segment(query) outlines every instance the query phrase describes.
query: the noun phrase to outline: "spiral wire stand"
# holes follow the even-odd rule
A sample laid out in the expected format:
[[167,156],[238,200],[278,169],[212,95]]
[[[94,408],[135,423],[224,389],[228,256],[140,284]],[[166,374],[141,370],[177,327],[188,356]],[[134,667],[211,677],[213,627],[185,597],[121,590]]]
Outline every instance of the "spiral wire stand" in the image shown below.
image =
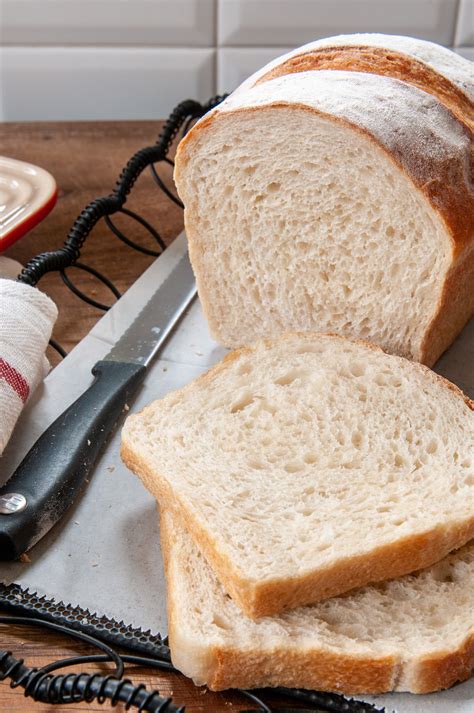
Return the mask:
[[[78,623],[85,611],[76,608],[65,617],[62,603],[58,605],[21,589],[16,585],[0,586],[0,606],[13,613],[0,617],[0,625],[34,625],[66,634],[99,649],[101,653],[58,660],[39,669],[29,667],[7,650],[0,650],[0,681],[9,680],[11,688],[22,687],[25,697],[46,703],[63,705],[77,702],[124,703],[126,711],[132,708],[153,713],[182,713],[185,707],[175,705],[171,698],[161,696],[157,690],[148,691],[143,684],[136,685],[123,676],[125,664],[150,667],[179,673],[172,665],[167,640],[147,632],[135,632],[124,624],[114,622],[113,634],[103,622],[87,612],[87,620],[94,622],[86,626]],[[46,273],[58,272],[67,288],[83,301],[100,310],[107,311],[111,307],[84,293],[71,279],[66,271],[72,267],[92,275],[106,286],[116,300],[120,298],[120,292],[106,276],[92,267],[79,261],[82,248],[87,238],[99,221],[103,220],[111,232],[126,245],[149,256],[158,257],[167,247],[159,232],[144,217],[124,206],[137,180],[148,167],[157,186],[173,202],[183,209],[183,204],[164,183],[155,166],[161,162],[174,166],[168,154],[173,143],[180,133],[183,138],[194,122],[225,99],[223,95],[214,97],[204,104],[191,100],[182,101],[169,116],[155,145],[140,149],[130,159],[122,171],[112,192],[89,203],[75,220],[62,247],[54,251],[40,253],[27,262],[17,280],[34,287]],[[279,688],[271,690],[272,696],[291,700],[299,706],[271,708],[263,699],[265,691],[237,691],[254,705],[253,711],[291,713],[314,711],[327,711],[331,713],[384,713],[370,704],[348,699],[338,694],[294,689]],[[144,247],[130,238],[117,226],[111,216],[124,215],[138,224],[150,235],[156,245],[155,249]],[[111,662],[115,665],[115,672],[106,676],[96,673],[53,673],[59,669],[83,664]],[[149,655],[118,654],[109,644],[115,643]],[[67,353],[53,338],[49,343],[64,357]]]
[[[180,103],[169,116],[155,145],[143,148],[134,154],[123,169],[113,190],[109,195],[94,199],[81,212],[74,222],[62,247],[56,250],[38,254],[28,262],[17,279],[21,282],[35,287],[41,278],[49,272],[58,272],[67,288],[83,301],[102,311],[107,311],[111,306],[98,301],[83,292],[71,279],[66,270],[72,267],[91,274],[109,289],[115,299],[119,299],[121,295],[118,289],[105,275],[93,268],[79,261],[82,248],[87,238],[97,224],[102,219],[113,234],[126,245],[144,254],[157,257],[163,252],[166,246],[158,230],[139,214],[124,206],[139,176],[149,167],[152,176],[159,189],[173,202],[182,208],[183,204],[167,187],[157,171],[156,164],[163,163],[174,166],[174,162],[168,156],[171,147],[181,130],[181,138],[185,136],[194,121],[219,104],[227,95],[219,95],[203,104],[193,100],[186,100]],[[115,223],[112,216],[119,214],[124,215],[143,228],[156,244],[156,249],[150,249],[139,244],[126,235]],[[67,354],[54,339],[50,343],[63,357]]]
[[[0,616],[0,624],[14,624],[43,627],[65,634],[101,649],[102,654],[76,656],[56,661],[39,669],[26,666],[23,659],[18,659],[8,651],[0,651],[0,682],[9,678],[11,688],[23,687],[25,697],[30,697],[35,701],[56,705],[82,702],[103,704],[108,701],[113,708],[120,702],[125,704],[125,710],[136,707],[139,712],[160,713],[184,713],[186,707],[174,705],[171,697],[161,696],[158,690],[148,690],[144,684],[135,684],[127,678],[123,678],[125,664],[150,667],[178,673],[171,663],[168,650],[162,657],[148,657],[118,653],[103,641],[84,633],[50,621],[21,616]],[[384,713],[370,704],[344,698],[342,695],[297,689],[278,688],[272,690],[272,694],[311,706],[311,708],[271,707],[262,699],[266,691],[249,691],[237,689],[239,693],[259,707],[251,710],[266,713],[304,713],[322,711],[330,713]],[[115,664],[114,674],[104,675],[84,672],[64,674],[53,674],[59,669],[90,663],[110,662]]]

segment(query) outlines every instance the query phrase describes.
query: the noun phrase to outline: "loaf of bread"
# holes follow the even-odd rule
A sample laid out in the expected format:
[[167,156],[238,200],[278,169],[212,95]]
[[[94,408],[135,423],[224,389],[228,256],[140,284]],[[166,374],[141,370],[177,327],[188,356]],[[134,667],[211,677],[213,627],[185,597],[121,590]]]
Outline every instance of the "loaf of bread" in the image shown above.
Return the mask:
[[379,585],[371,585],[347,595],[256,621],[246,618],[225,592],[188,533],[165,510],[161,517],[161,540],[167,578],[169,640],[173,664],[199,685],[206,684],[212,689],[282,686],[337,691],[347,694],[381,693],[394,690],[425,693],[448,687],[470,676],[474,662],[474,542],[428,569]]
[[330,597],[368,583],[403,575],[438,561],[474,536],[474,406],[457,387],[418,364],[385,353],[377,347],[332,336],[306,333],[285,335],[232,353],[208,373],[128,418],[122,432],[122,458],[162,505],[179,517],[206,557],[227,592],[250,617],[257,617]]
[[[474,232],[472,63],[423,41],[388,38],[385,50],[378,35],[369,49],[354,39],[355,47],[335,47],[336,42],[316,43],[274,63],[248,81],[194,127],[178,147],[174,180],[185,206],[186,231],[201,302],[213,336],[224,346],[236,347],[289,330],[335,332],[346,337],[368,339],[392,353],[432,365],[474,313]],[[399,42],[404,52],[392,49]]]

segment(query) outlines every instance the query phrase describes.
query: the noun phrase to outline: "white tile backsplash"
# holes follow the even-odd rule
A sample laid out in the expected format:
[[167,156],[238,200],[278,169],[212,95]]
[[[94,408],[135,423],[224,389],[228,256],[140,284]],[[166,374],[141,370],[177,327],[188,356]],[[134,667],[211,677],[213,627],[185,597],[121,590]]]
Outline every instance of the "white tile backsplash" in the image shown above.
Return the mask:
[[206,99],[218,92],[230,91],[251,73],[275,57],[310,40],[329,35],[356,32],[381,32],[412,35],[452,46],[464,57],[474,60],[474,0],[0,0],[0,120],[142,118],[165,116],[178,101],[187,97]]
[[239,84],[254,72],[275,58],[291,50],[293,47],[237,48],[229,48],[226,47],[217,49],[217,93],[229,92],[236,88]]
[[1,44],[26,45],[92,45],[96,46],[113,44],[128,45],[153,45],[214,46],[214,24],[215,0],[0,0]]
[[[469,60],[473,62],[474,62],[474,47],[457,47],[453,50],[456,52],[460,55]],[[474,66],[473,68],[473,73],[474,71]]]
[[474,46],[474,0],[460,0],[455,37],[455,46]]
[[458,0],[223,0],[218,0],[218,42],[222,45],[297,45],[322,37],[336,34],[356,32],[380,32],[392,34],[407,34],[448,45],[453,42]]
[[167,116],[178,102],[186,98],[205,100],[214,94],[214,49],[142,48],[7,48],[0,50],[3,77],[0,98],[0,120],[14,121],[21,120],[140,119],[157,119]]

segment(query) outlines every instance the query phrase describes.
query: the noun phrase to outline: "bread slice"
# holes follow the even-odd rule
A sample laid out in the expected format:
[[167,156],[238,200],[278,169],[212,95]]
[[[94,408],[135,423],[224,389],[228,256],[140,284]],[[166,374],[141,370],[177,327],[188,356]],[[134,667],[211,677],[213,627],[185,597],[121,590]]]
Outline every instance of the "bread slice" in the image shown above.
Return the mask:
[[474,312],[474,193],[472,185],[473,134],[436,98],[414,86],[390,77],[355,72],[322,70],[301,72],[278,77],[237,92],[198,123],[181,143],[176,156],[175,181],[185,207],[185,221],[191,257],[200,297],[212,334],[222,345],[234,348],[290,330],[334,332],[350,338],[366,338],[390,352],[432,365],[458,334]]
[[350,694],[375,694],[394,690],[425,693],[448,687],[469,677],[474,663],[474,542],[429,568],[400,579],[359,589],[347,595],[256,621],[246,618],[225,592],[188,533],[165,510],[161,518],[161,539],[167,577],[169,640],[173,664],[198,684],[206,684],[212,689],[282,686],[334,691]]
[[227,591],[249,616],[256,617],[333,596],[357,586],[398,576],[432,564],[474,536],[474,406],[455,386],[421,366],[384,353],[376,347],[328,335],[290,334],[232,353],[208,373],[127,419],[122,433],[122,457],[164,507],[176,512],[203,552]]
[[272,61],[253,75],[241,85],[240,90],[275,77],[302,71],[326,69],[363,72],[387,76],[405,81],[434,96],[455,114],[458,119],[472,129],[474,128],[474,68],[473,63],[450,50],[437,44],[416,38],[370,33],[343,35],[321,39],[298,48]]

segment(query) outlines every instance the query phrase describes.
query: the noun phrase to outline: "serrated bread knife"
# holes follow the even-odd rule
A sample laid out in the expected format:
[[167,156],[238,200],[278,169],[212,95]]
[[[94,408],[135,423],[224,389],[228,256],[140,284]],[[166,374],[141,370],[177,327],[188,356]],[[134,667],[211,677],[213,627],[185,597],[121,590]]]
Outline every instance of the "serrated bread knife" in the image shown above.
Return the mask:
[[36,442],[5,485],[0,488],[0,561],[16,559],[34,545],[59,521],[75,499],[97,459],[103,446],[124,409],[143,381],[147,368],[196,294],[194,275],[186,253],[104,359],[96,363],[92,370],[95,379],[90,387],[48,427]]

